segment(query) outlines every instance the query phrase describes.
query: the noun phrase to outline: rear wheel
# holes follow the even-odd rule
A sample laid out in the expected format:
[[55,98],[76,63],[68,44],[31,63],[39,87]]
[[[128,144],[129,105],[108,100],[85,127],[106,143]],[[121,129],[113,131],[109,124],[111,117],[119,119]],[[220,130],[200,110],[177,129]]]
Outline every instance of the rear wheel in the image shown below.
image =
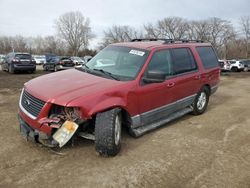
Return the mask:
[[232,70],[234,72],[238,72],[238,68],[236,67],[232,67],[231,71]]
[[54,72],[57,72],[58,70],[57,66],[55,64],[54,68]]
[[195,115],[199,115],[205,112],[206,109],[209,101],[209,89],[206,87],[204,87],[197,95],[194,101],[193,106],[193,114]]
[[96,150],[100,155],[107,156],[114,156],[118,153],[119,153],[121,146],[121,130],[122,126],[121,111],[119,108],[116,108],[105,112],[99,113],[96,116],[95,129],[95,146]]

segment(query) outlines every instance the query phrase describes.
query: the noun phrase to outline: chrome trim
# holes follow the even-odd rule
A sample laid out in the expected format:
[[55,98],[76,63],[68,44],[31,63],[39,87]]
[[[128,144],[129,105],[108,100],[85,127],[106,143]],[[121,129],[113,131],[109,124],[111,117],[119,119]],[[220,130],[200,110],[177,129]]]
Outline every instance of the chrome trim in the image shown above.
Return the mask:
[[[132,117],[131,118],[132,121],[131,128],[137,128],[146,125],[145,120],[145,119],[150,118],[151,120],[150,116],[152,117],[155,113],[164,111],[170,114],[175,113],[173,112],[177,111],[182,108],[180,105],[180,104],[185,105],[184,107],[191,105],[193,101],[197,94],[194,94],[171,103],[157,108],[155,108],[149,111],[138,114]],[[185,104],[186,103],[188,104]]]
[[24,89],[23,87],[20,97],[19,102],[19,106],[22,111],[29,117],[34,120],[37,118],[31,114],[27,111],[25,110],[21,104],[21,102],[23,95]]

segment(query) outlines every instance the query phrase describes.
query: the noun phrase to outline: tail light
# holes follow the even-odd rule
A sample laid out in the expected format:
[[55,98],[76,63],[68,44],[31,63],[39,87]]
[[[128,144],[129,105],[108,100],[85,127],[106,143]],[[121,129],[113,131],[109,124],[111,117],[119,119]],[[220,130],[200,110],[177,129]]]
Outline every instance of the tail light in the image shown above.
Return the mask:
[[64,61],[60,61],[59,64],[64,65]]

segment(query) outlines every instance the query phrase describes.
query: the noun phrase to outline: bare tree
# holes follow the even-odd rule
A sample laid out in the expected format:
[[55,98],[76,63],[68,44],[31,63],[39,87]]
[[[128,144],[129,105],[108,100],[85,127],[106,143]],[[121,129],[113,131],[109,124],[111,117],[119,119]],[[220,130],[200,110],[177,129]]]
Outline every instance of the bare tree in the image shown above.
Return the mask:
[[62,15],[55,21],[57,32],[62,39],[66,41],[73,55],[77,55],[81,47],[87,48],[89,44],[89,40],[94,37],[91,31],[90,23],[89,19],[84,17],[81,12],[77,11],[78,12],[69,12]]
[[146,34],[144,35],[148,38],[160,38],[162,37],[161,35],[161,31],[158,29],[159,28],[151,23],[144,25],[144,29]]
[[150,37],[175,39],[181,39],[185,37],[188,30],[188,26],[187,21],[182,18],[176,17],[168,17],[161,20],[159,20],[155,26],[151,24],[144,25],[144,28],[146,32],[146,36]]
[[250,53],[249,45],[250,41],[250,16],[244,16],[246,17],[241,17],[240,20],[241,30],[244,37],[246,51],[245,54],[245,58],[248,58]]
[[132,27],[128,26],[123,26],[113,25],[113,26],[105,31],[104,32],[104,38],[103,40],[100,44],[100,49],[101,49],[108,45],[108,44],[120,42],[124,42],[132,40],[134,38],[142,38],[142,33],[141,33],[137,31]]

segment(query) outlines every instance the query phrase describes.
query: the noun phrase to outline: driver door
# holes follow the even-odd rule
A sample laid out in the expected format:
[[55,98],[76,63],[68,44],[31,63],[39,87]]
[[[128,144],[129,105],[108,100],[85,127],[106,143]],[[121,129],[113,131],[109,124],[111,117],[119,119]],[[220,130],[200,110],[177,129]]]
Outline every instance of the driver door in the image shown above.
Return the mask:
[[174,91],[175,83],[174,78],[172,78],[172,60],[170,50],[166,49],[160,50],[155,52],[152,57],[145,71],[144,76],[147,74],[147,71],[163,71],[166,75],[165,81],[158,83],[144,83],[141,79],[141,83],[136,93],[137,93],[139,105],[139,109],[141,120],[141,124],[144,125],[150,124],[158,121],[167,116],[173,112],[175,99],[173,89]]

